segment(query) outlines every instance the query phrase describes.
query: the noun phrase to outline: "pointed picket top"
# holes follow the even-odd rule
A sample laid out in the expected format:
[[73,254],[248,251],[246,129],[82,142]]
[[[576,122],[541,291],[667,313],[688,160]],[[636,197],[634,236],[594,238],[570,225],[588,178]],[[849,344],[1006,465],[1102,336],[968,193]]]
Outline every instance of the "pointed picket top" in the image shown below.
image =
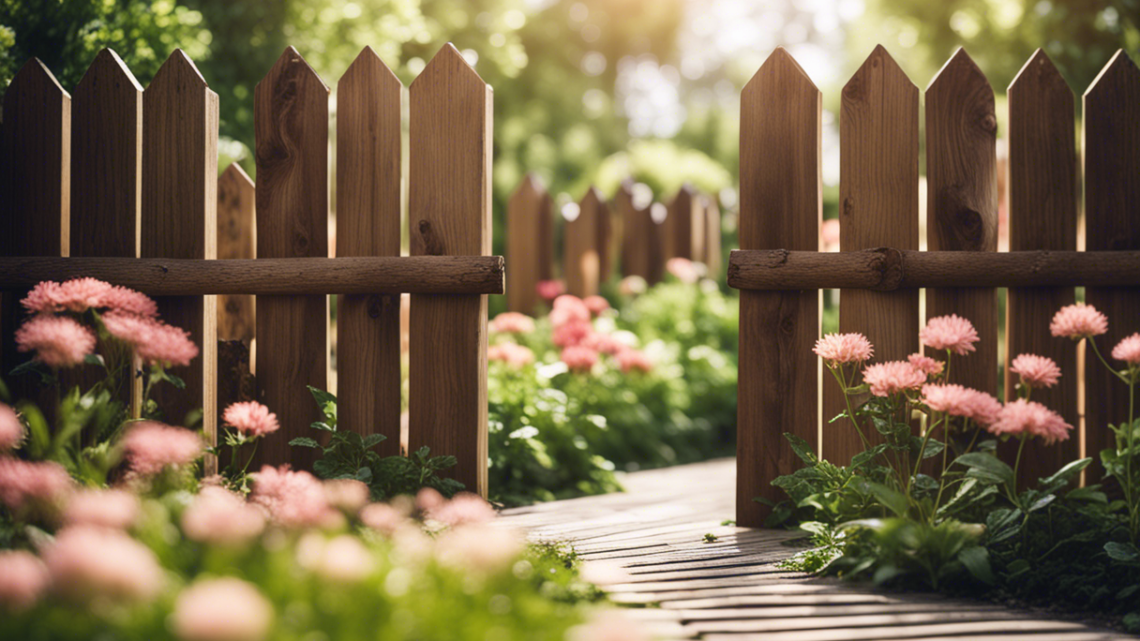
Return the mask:
[[153,78],[147,88],[148,91],[169,86],[166,90],[171,92],[180,91],[187,85],[193,85],[200,89],[208,89],[208,84],[194,63],[182,49],[175,49],[163,64]]
[[983,85],[992,96],[993,90],[984,74],[968,54],[965,49],[960,47],[934,76],[928,85],[926,92],[927,96],[942,91],[944,87],[950,87],[949,91],[958,92],[971,87],[979,87]]
[[347,69],[338,82],[338,92],[347,86],[359,83],[376,84],[382,92],[399,91],[404,87],[399,79],[371,47],[365,46]]
[[585,192],[579,202],[580,207],[589,204],[596,204],[600,206],[605,205],[605,199],[603,195],[597,187],[593,185],[590,185]]
[[1093,97],[1108,91],[1118,90],[1122,87],[1131,84],[1140,84],[1140,70],[1123,49],[1119,49],[1096,77],[1085,92],[1084,97]]
[[844,104],[867,101],[871,95],[897,93],[909,96],[912,91],[916,100],[918,88],[897,63],[884,46],[879,43],[873,50],[843,88],[842,93]]
[[444,44],[411,84],[412,90],[418,86],[433,83],[437,77],[448,78],[446,77],[464,78],[468,81],[487,86],[479,75],[466,59],[452,43],[448,42]]
[[109,48],[103,48],[97,55],[77,85],[74,91],[77,96],[81,93],[91,93],[99,84],[112,83],[116,87],[122,87],[124,91],[128,91],[132,88],[140,94],[144,89],[117,53]]
[[1038,48],[1019,71],[1009,86],[1006,93],[1012,94],[1022,91],[1043,91],[1064,89],[1071,97],[1072,91],[1052,61],[1043,49]]
[[220,180],[232,182],[236,184],[247,185],[250,187],[254,187],[254,182],[244,170],[240,164],[236,161],[231,163],[222,173]]
[[523,178],[511,197],[512,200],[518,197],[537,195],[544,195],[546,191],[542,181],[534,172],[528,172]]
[[329,94],[330,88],[293,46],[288,45],[268,72],[257,84],[255,88],[255,95],[268,80],[273,78],[275,82],[279,78],[297,79],[303,81],[316,81]]
[[24,64],[14,76],[5,93],[5,99],[20,92],[31,92],[45,97],[53,93],[64,98],[70,98],[70,94],[62,87],[54,75],[41,60],[33,57]]
[[790,83],[814,90],[818,92],[818,88],[805,71],[789,52],[784,47],[777,47],[769,56],[745,86],[740,94],[742,100],[765,87],[771,88],[786,83]]

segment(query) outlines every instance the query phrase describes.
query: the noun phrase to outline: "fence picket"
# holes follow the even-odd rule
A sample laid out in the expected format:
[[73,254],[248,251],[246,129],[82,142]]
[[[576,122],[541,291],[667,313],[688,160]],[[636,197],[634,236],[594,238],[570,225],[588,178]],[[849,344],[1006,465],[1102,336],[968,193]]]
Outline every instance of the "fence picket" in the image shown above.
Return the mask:
[[608,215],[603,199],[597,189],[591,186],[579,202],[579,214],[574,220],[566,222],[564,226],[564,266],[563,270],[567,292],[575,296],[584,297],[597,294],[601,280],[601,262],[607,244],[604,218]]
[[[261,258],[328,257],[328,119],[329,89],[294,48],[288,46],[255,90],[257,256]],[[289,461],[295,468],[309,469],[315,458],[313,449],[289,447],[288,442],[295,437],[313,435],[310,426],[321,414],[305,387],[327,388],[328,334],[328,296],[303,296],[259,296],[256,302],[257,380],[259,399],[278,415],[281,425],[280,436],[265,441],[258,453],[259,460],[275,464]]]
[[[337,217],[336,256],[400,256],[401,232],[401,83],[371,48],[365,47],[337,84]],[[401,371],[400,348],[400,295],[379,293],[339,296],[337,314],[337,357],[338,419],[345,427],[362,434],[378,433],[387,437],[375,450],[383,456],[400,454]]]
[[678,191],[668,206],[668,214],[663,228],[664,236],[664,259],[678,257],[705,263],[705,230],[704,211],[701,201],[701,196],[686,182]]
[[[451,44],[445,44],[410,87],[410,175],[409,210],[412,255],[488,255],[491,247],[491,178],[492,91]],[[487,496],[487,409],[486,336],[487,297],[483,295],[412,295],[410,317],[409,446],[412,451],[428,445],[434,454],[451,454],[459,457],[454,476],[471,491]]]
[[[986,78],[963,49],[959,49],[935,76],[926,92],[926,168],[928,180],[927,240],[930,251],[997,251],[996,135],[997,125],[994,109],[994,94]],[[979,338],[975,353],[953,359],[952,376],[954,382],[993,394],[997,393],[998,314],[996,290],[991,288],[939,288],[926,290],[926,318],[955,314],[970,320],[977,330]]]
[[[1075,123],[1074,94],[1046,54],[1040,48],[1025,64],[1008,89],[1009,115],[1009,251],[1045,249],[1075,251],[1077,247],[1077,172],[1074,142]],[[1077,354],[1071,343],[1050,336],[1049,320],[1060,307],[1075,302],[1074,288],[1009,288],[1006,315],[1006,361],[1004,391],[1007,402],[1017,398],[1018,376],[1007,369],[1017,355],[1025,353],[1047,356],[1059,363],[1063,374],[1056,388],[1033,390],[1033,399],[1061,413],[1070,424],[1079,427]],[[1075,432],[1069,441],[1047,446],[1035,439],[1026,444],[1019,472],[1021,485],[1027,487],[1058,470],[1065,463],[1080,457],[1080,439]],[[1016,442],[1011,440],[1003,445],[1002,457],[1008,461],[1016,456]]]
[[[237,162],[232,162],[218,178],[217,231],[217,259],[252,259],[256,257],[255,246],[255,184]],[[249,345],[255,335],[255,308],[254,295],[218,295],[218,336],[220,340],[240,340]]]
[[553,224],[551,200],[539,178],[532,173],[528,173],[508,201],[507,216],[506,261],[511,267],[507,272],[507,297],[509,310],[530,315],[535,315],[541,302],[537,290],[537,282],[552,279]]
[[704,258],[710,279],[720,274],[722,268],[721,221],[721,211],[716,198],[708,195],[704,200],[705,241]]
[[[741,291],[737,455],[737,521],[741,526],[759,527],[771,509],[752,500],[757,496],[778,502],[782,492],[770,484],[774,477],[792,472],[801,464],[784,439],[783,432],[795,434],[816,450],[819,424],[817,407],[819,366],[811,350],[819,332],[819,291],[769,292]],[[820,145],[821,123],[821,93],[787,51],[777,48],[742,90],[740,149],[740,248],[745,249],[769,249],[818,250],[821,210]]]
[[[1140,250],[1140,180],[1135,179],[1140,172],[1140,71],[1123,51],[1118,51],[1084,94],[1083,122],[1086,235],[1086,250]],[[1097,461],[1093,479],[1104,473],[1099,462],[1099,451],[1115,445],[1113,434],[1106,425],[1127,422],[1129,408],[1128,389],[1095,359],[1095,355],[1086,352],[1086,430],[1085,454]],[[1109,332],[1095,340],[1101,354],[1107,359],[1117,342],[1137,330],[1136,320],[1140,317],[1140,295],[1135,288],[1087,288],[1086,300],[1109,317]],[[1114,367],[1122,366],[1122,362],[1109,360]]]
[[[191,60],[180,50],[175,50],[159,70],[144,93],[143,114],[143,161],[140,256],[144,257],[210,259],[216,258],[218,95],[210,90]],[[212,296],[158,297],[159,311],[166,322],[190,332],[190,337],[200,348],[200,355],[187,366],[173,371],[187,383],[184,390],[163,386],[154,390],[154,397],[170,422],[186,423],[182,419],[191,411],[202,409],[202,427],[211,443],[216,443],[217,411],[217,371],[216,298]],[[217,465],[212,456],[208,465]]]
[[[884,246],[899,249],[919,249],[918,202],[918,90],[882,45],[877,46],[843,89],[840,119],[840,199],[841,251],[853,251]],[[885,293],[865,290],[842,290],[839,308],[839,332],[863,332],[875,347],[874,362],[903,360],[918,349],[918,290]],[[823,457],[838,464],[846,464],[864,447],[857,433],[844,421],[827,430],[822,445]],[[825,372],[823,385],[824,417],[826,422],[845,409],[845,401],[837,383]],[[881,442],[874,429],[863,430],[873,442]]]

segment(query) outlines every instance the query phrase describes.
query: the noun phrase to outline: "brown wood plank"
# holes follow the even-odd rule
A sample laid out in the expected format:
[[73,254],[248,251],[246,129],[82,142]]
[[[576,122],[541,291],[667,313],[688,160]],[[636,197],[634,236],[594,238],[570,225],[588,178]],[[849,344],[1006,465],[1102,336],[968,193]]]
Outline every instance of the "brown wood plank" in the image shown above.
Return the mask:
[[705,240],[704,259],[710,278],[718,278],[722,271],[721,216],[720,207],[716,198],[709,195],[705,200],[704,218],[706,227],[705,232]]
[[[218,178],[217,235],[217,259],[254,259],[256,255],[255,222],[255,185],[238,163],[232,162]],[[248,345],[255,335],[255,297],[249,294],[218,295],[218,335],[220,340],[242,340]]]
[[[328,115],[329,89],[294,48],[288,47],[255,89],[257,258],[328,257]],[[257,376],[259,400],[278,416],[281,424],[280,434],[260,445],[258,461],[269,464],[291,463],[295,468],[308,469],[314,461],[315,450],[287,446],[291,438],[313,435],[310,426],[321,414],[305,386],[327,389],[328,345],[328,297],[323,295],[301,296],[259,296],[256,302]]]
[[[218,98],[183,51],[176,49],[159,70],[144,93],[143,164],[140,256],[157,258],[216,259]],[[202,411],[202,429],[211,444],[217,444],[217,313],[215,296],[163,297],[156,301],[164,321],[189,332],[191,340],[200,346],[200,355],[187,366],[171,371],[187,384],[184,390],[165,385],[155,388],[153,397],[169,423],[187,425],[190,412]],[[207,474],[216,472],[217,459],[207,458]]]
[[[492,91],[451,44],[445,45],[411,86],[410,163],[409,211],[412,255],[489,255],[491,240],[491,213]],[[478,295],[435,296],[413,295],[411,300],[409,390],[409,443],[412,450],[428,445],[434,454],[458,456],[454,474],[471,492],[487,495],[487,425],[486,336],[487,297]]]
[[552,214],[552,201],[538,177],[529,172],[508,200],[507,217],[506,259],[510,268],[507,273],[507,305],[509,310],[530,315],[537,315],[543,302],[537,291],[538,282],[552,278],[553,223]]
[[567,293],[581,298],[598,294],[601,279],[601,267],[602,257],[605,252],[605,241],[604,218],[608,215],[602,198],[597,189],[591,186],[579,202],[579,210],[576,219],[565,221],[563,237],[563,272]]
[[1009,612],[1000,605],[982,605],[971,603],[954,603],[941,601],[897,602],[846,605],[834,605],[808,604],[802,605],[776,604],[769,607],[717,607],[697,609],[677,609],[680,619],[687,622],[724,620],[735,621],[758,619],[771,620],[822,617],[888,617],[901,614],[934,614],[946,612],[976,615],[982,613]]
[[[67,256],[69,249],[70,203],[71,98],[43,63],[33,57],[18,71],[5,91],[2,118],[4,125],[0,133],[0,256]],[[17,290],[0,293],[0,373],[5,374],[28,357],[18,352],[14,339],[15,331],[26,315],[19,302],[26,292]],[[36,398],[42,393],[35,377],[5,377],[14,399]],[[40,402],[40,406],[50,412],[49,403]]]
[[[928,181],[927,246],[930,251],[992,252],[997,250],[996,122],[993,91],[985,77],[965,51],[960,48],[935,76],[926,92],[926,169]],[[952,361],[952,382],[997,394],[997,329],[998,315],[996,290],[988,288],[938,288],[926,291],[926,318],[955,314],[973,322],[979,337],[975,352],[966,357],[954,357]],[[942,360],[945,354],[933,354]]]
[[[1124,51],[1118,51],[1084,94],[1083,125],[1086,249],[1119,251],[1140,249],[1140,139],[1140,72]],[[1106,425],[1126,422],[1128,415],[1128,389],[1097,361],[1094,354],[1086,352],[1085,400],[1086,426],[1085,456],[1092,456],[1096,462],[1090,481],[1104,474],[1099,462],[1099,452],[1113,445],[1113,435]],[[1089,287],[1085,299],[1109,318],[1109,332],[1095,340],[1106,360],[1117,341],[1138,330],[1136,320],[1140,315],[1140,292],[1135,288],[1107,289]],[[1120,361],[1110,361],[1113,367],[1121,367]]]
[[[913,250],[919,249],[918,204],[918,90],[882,45],[877,46],[843,89],[840,117],[840,199],[841,251],[854,251],[882,246]],[[904,360],[919,349],[918,291],[880,292],[847,289],[841,292],[839,311],[839,332],[862,332],[874,346],[873,362]],[[825,459],[844,466],[865,447],[858,434],[846,418],[826,428],[821,450]],[[832,375],[823,372],[823,418],[825,423],[846,409],[844,397]],[[881,438],[871,426],[862,428],[870,442],[881,442]]]
[[[1077,247],[1077,157],[1074,145],[1075,121],[1074,94],[1046,54],[1040,48],[1026,63],[1008,89],[1009,115],[1009,249],[1013,251],[1042,249],[1075,251]],[[1032,399],[1060,412],[1071,425],[1079,427],[1078,390],[1079,376],[1076,350],[1070,343],[1051,336],[1047,322],[1058,309],[1075,301],[1073,288],[1009,288],[1006,312],[1006,362],[1004,391],[1007,402],[1017,398],[1018,375],[1009,371],[1009,363],[1018,355],[1026,353],[1050,357],[1060,365],[1063,374],[1056,388],[1032,390]],[[1058,470],[1066,463],[1081,457],[1079,433],[1073,433],[1069,441],[1047,446],[1036,438],[1026,444],[1019,470],[1019,485],[1027,488]],[[1002,459],[1012,462],[1016,457],[1017,440],[1003,444]]]
[[[782,435],[789,431],[816,447],[819,422],[817,409],[818,363],[811,351],[819,332],[819,291],[785,293],[741,292],[737,452],[736,520],[743,526],[761,526],[770,509],[752,499],[760,497],[779,502],[784,494],[769,483],[779,475],[791,473],[800,464]],[[821,208],[820,155],[821,93],[787,51],[778,47],[744,88],[741,97],[739,246],[743,249],[818,249]]]
[[614,197],[614,205],[620,219],[622,228],[621,249],[621,269],[623,277],[634,275],[650,280],[652,276],[652,261],[650,239],[652,221],[650,217],[649,207],[639,207],[635,205],[632,192],[633,181],[628,179],[622,182],[618,192]]
[[[400,256],[401,232],[401,83],[371,48],[365,47],[337,84],[337,215],[336,256]],[[362,434],[382,434],[387,438],[375,450],[382,456],[400,454],[401,406],[400,301],[399,293],[340,295],[337,310],[337,366],[338,424]]]
[[664,224],[664,259],[679,257],[699,262],[705,262],[705,232],[704,209],[702,205],[702,197],[686,182],[668,204],[668,215]]
[[[774,631],[765,626],[750,626],[745,624],[734,626],[732,630],[717,630],[713,633],[703,634],[701,638],[710,641],[757,639],[772,641],[873,641],[887,639],[929,639],[936,636],[962,636],[984,634],[995,634],[994,638],[1008,638],[995,636],[999,634],[1035,634],[1045,632],[1083,631],[1085,627],[1075,623],[1026,620],[997,622],[989,620],[939,624],[850,627],[823,629],[806,629],[791,627]],[[757,636],[724,636],[720,632],[753,633]],[[705,626],[694,626],[699,630]]]

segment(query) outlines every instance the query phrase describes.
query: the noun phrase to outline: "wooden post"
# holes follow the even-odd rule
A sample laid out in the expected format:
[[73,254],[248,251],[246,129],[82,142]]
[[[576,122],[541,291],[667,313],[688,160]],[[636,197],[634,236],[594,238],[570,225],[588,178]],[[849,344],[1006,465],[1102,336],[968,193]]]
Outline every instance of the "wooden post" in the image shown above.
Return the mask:
[[[328,88],[294,48],[288,46],[255,90],[257,254],[258,258],[328,257]],[[316,451],[287,445],[292,438],[315,434],[309,425],[320,418],[320,412],[305,386],[327,388],[328,335],[328,297],[324,295],[303,296],[258,296],[257,303],[256,334],[258,343],[256,365],[259,400],[277,414],[281,424],[280,434],[262,443],[258,461],[268,464],[290,463],[295,468],[310,468]]]
[[[918,90],[883,47],[878,45],[843,89],[840,119],[840,199],[841,251],[854,251],[881,246],[918,250]],[[874,362],[901,360],[919,350],[918,290],[884,293],[851,289],[841,291],[839,314],[839,332],[863,332],[875,347]],[[827,423],[847,407],[838,384],[827,371],[823,378],[825,436],[822,449],[824,458],[837,465],[847,465],[852,457],[863,450],[862,442],[849,420]],[[875,442],[882,442],[873,428],[864,428],[864,433]]]
[[[410,87],[410,175],[409,210],[412,255],[489,255],[491,247],[491,202],[492,92],[452,45],[445,45]],[[409,392],[409,446],[412,451],[428,445],[434,455],[457,455],[456,477],[470,491],[487,496],[487,424],[486,333],[487,299],[485,295],[413,295],[411,303]]]
[[599,192],[592,185],[580,201],[578,217],[564,224],[564,264],[563,273],[568,293],[575,296],[584,297],[597,294],[599,290],[601,267],[601,257],[605,252],[606,242],[603,218],[608,216],[607,209]]
[[664,277],[664,268],[666,260],[666,241],[665,226],[669,214],[668,209],[664,204],[655,202],[644,210],[644,228],[647,233],[643,241],[647,246],[648,271],[646,278],[648,284],[653,285],[662,281]]
[[716,198],[710,195],[704,199],[705,241],[704,255],[709,277],[716,278],[720,274],[722,267],[721,222],[721,211]]
[[507,292],[508,310],[531,315],[536,314],[542,301],[537,292],[537,282],[552,279],[553,263],[553,235],[552,202],[539,178],[529,172],[509,200],[507,210],[507,263],[510,267],[507,273]]
[[[926,92],[926,144],[928,187],[927,248],[932,251],[997,251],[996,122],[993,91],[985,77],[965,51],[960,48],[936,75]],[[955,314],[973,322],[979,337],[975,352],[965,357],[953,356],[951,381],[992,394],[997,394],[997,333],[998,314],[996,290],[991,288],[939,288],[926,291],[926,318]],[[945,353],[933,356],[945,359]]]
[[613,200],[622,223],[621,267],[623,276],[637,275],[648,280],[650,275],[650,263],[648,239],[650,218],[648,207],[638,208],[633,201],[632,188],[632,180],[628,179],[623,182]]
[[[1074,144],[1075,121],[1074,94],[1046,54],[1039,48],[1027,62],[1008,89],[1009,111],[1009,250],[1077,250],[1077,171]],[[1061,366],[1062,376],[1055,388],[1034,390],[1032,398],[1061,413],[1070,424],[1079,427],[1077,350],[1069,342],[1050,336],[1049,320],[1058,309],[1075,301],[1074,288],[1009,288],[1006,315],[1006,363],[1004,389],[1007,402],[1017,398],[1018,375],[1009,371],[1009,363],[1019,354],[1027,353],[1051,357]],[[1047,446],[1035,438],[1026,444],[1019,471],[1021,487],[1032,487],[1038,479],[1051,475],[1067,462],[1080,458],[1080,435],[1075,431],[1068,441]],[[1016,439],[1003,444],[1002,458],[1010,463],[1016,458]]]
[[[1086,250],[1140,250],[1140,151],[1140,71],[1123,51],[1118,51],[1084,94],[1083,122],[1086,234]],[[1097,463],[1090,479],[1094,481],[1104,474],[1099,462],[1099,451],[1114,446],[1114,436],[1107,426],[1128,421],[1128,389],[1090,353],[1086,351],[1086,438],[1084,455],[1093,457]],[[1111,360],[1110,352],[1121,339],[1140,329],[1140,292],[1135,288],[1087,288],[1086,300],[1109,318],[1109,332],[1095,340],[1101,354],[1115,367],[1123,367],[1123,362]]]
[[[256,257],[255,200],[255,185],[238,163],[232,162],[218,179],[217,234],[217,259],[252,259]],[[219,295],[217,301],[219,340],[243,341],[248,347],[255,336],[255,296],[247,294]]]
[[[175,50],[159,70],[144,94],[142,207],[140,252],[142,257],[200,259],[216,259],[218,96],[211,90],[190,59],[180,50]],[[191,338],[200,348],[200,355],[186,367],[173,370],[187,383],[184,391],[165,385],[155,389],[155,398],[169,423],[186,424],[187,413],[200,409],[202,413],[202,429],[212,444],[216,444],[218,410],[217,405],[217,371],[216,298],[212,296],[162,297],[157,300],[160,312],[166,322],[189,332]],[[216,459],[210,457],[207,463],[211,473],[216,471]]]
[[[69,249],[68,231],[70,204],[71,98],[43,63],[33,58],[23,66],[6,89],[3,104],[3,129],[0,133],[0,256],[67,256]],[[39,383],[33,377],[6,377],[7,372],[29,357],[17,352],[13,334],[26,316],[20,303],[25,291],[8,291],[0,295],[0,374],[8,384],[14,400],[38,397]],[[40,403],[45,412],[54,410]]]
[[663,229],[664,239],[663,243],[664,253],[664,260],[675,257],[684,258],[702,263],[706,262],[705,251],[705,232],[704,209],[702,205],[702,197],[686,182],[678,191],[668,206],[668,212]]
[[[399,256],[401,235],[401,83],[371,48],[365,47],[338,83],[337,114],[337,256]],[[382,456],[400,454],[401,372],[400,347],[400,294],[377,294],[341,295],[338,300],[338,420],[343,427],[364,435],[378,433],[386,437],[376,451]]]
[[[767,292],[741,291],[737,466],[737,521],[741,526],[760,527],[770,509],[752,500],[758,496],[778,502],[782,493],[770,483],[778,475],[790,473],[801,465],[782,435],[789,431],[817,449],[819,420],[817,408],[819,365],[811,350],[819,332],[819,291]],[[821,203],[820,159],[821,94],[795,60],[781,47],[773,52],[741,92],[740,178],[741,191],[740,244],[742,249],[775,249],[818,250]]]

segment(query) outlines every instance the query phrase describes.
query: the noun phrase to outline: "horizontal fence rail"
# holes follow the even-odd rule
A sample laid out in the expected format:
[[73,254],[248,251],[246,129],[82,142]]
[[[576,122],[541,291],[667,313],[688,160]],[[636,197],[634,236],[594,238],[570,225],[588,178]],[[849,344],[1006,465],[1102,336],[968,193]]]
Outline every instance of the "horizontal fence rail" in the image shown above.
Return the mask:
[[42,281],[90,277],[135,289],[152,296],[225,294],[280,295],[374,294],[504,294],[504,259],[499,256],[382,256],[378,257],[229,259],[225,260],[101,258],[20,258],[0,257],[0,289],[28,288]]
[[861,289],[881,291],[934,287],[1071,287],[1079,286],[1118,287],[1140,286],[1140,251],[1108,251],[1092,252],[1039,250],[1035,251],[993,252],[923,251],[876,248],[838,253],[779,250],[734,250],[729,257],[728,284],[735,289],[762,291],[788,291],[818,289]]

